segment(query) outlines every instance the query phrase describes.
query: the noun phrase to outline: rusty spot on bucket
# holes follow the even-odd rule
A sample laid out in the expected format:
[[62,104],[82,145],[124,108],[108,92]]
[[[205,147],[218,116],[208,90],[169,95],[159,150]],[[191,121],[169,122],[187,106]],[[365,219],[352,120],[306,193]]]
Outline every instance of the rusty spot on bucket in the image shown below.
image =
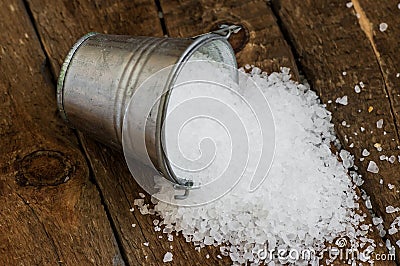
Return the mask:
[[233,25],[231,24],[237,25],[242,27],[242,29],[238,32],[236,34],[232,34],[229,39],[229,43],[230,43],[235,53],[236,53],[242,50],[248,42],[249,40],[249,31],[246,26],[240,23],[236,23],[231,21],[219,21],[219,22],[212,25],[210,29],[210,31],[219,30],[221,25]]
[[54,186],[68,181],[74,170],[73,164],[61,152],[48,150],[40,150],[27,155],[20,162],[18,168],[18,172],[16,180],[19,185],[26,186]]

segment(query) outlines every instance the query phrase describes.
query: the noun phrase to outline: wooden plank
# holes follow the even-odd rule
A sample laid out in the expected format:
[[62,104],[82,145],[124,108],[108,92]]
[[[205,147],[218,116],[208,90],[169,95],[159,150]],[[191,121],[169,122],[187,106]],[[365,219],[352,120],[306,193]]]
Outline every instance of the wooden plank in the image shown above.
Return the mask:
[[240,1],[192,0],[181,1],[177,0],[160,0],[163,12],[168,34],[173,37],[182,36],[188,37],[214,30],[220,25],[226,23],[232,23],[241,25],[244,29],[231,39],[232,46],[235,48],[238,65],[252,64],[270,73],[275,71],[279,71],[280,67],[289,67],[292,71],[294,79],[298,80],[298,73],[294,58],[277,24],[276,19],[271,10],[263,0]]
[[[380,66],[381,73],[385,83],[385,90],[390,101],[391,109],[394,123],[398,134],[400,126],[400,73],[400,56],[398,50],[400,46],[400,10],[398,1],[386,1],[380,2],[365,0],[356,1],[354,3],[355,10],[360,16],[359,23],[370,42],[372,46]],[[400,207],[400,196],[399,192],[400,188],[399,172],[394,176],[385,176],[384,183],[395,185],[394,189],[389,189],[389,187],[385,187],[384,196],[390,200],[383,202],[396,207]],[[383,212],[385,228],[388,229],[399,214],[400,213],[389,213]],[[393,234],[387,234],[387,237],[398,251],[400,249],[400,245],[395,243],[400,240],[400,231]],[[388,29],[382,33],[379,29],[381,23],[388,23]],[[399,257],[400,252],[396,254]]]
[[[393,80],[393,74],[387,77],[383,76],[372,46],[359,24],[355,12],[350,8],[346,8],[347,1],[328,2],[324,1],[303,1],[301,6],[295,1],[286,1],[274,0],[273,5],[279,15],[284,27],[288,32],[294,47],[300,57],[300,61],[306,75],[315,90],[317,90],[322,100],[333,113],[335,128],[344,147],[355,154],[356,164],[365,181],[362,187],[369,194],[375,212],[384,218],[386,227],[394,216],[386,213],[385,208],[389,205],[398,206],[399,199],[398,188],[398,174],[400,170],[400,166],[397,162],[393,164],[379,159],[381,154],[399,156],[399,141],[394,114],[399,109],[394,109],[389,100],[393,98],[387,91],[387,79]],[[375,174],[367,171],[367,167],[371,159],[379,165],[379,173]],[[335,104],[335,99],[348,95],[348,105]],[[364,161],[360,161],[362,151],[365,147],[372,153]],[[355,93],[354,88],[360,81],[366,85],[359,94]],[[376,123],[380,119],[384,119],[384,125],[382,129],[378,129]],[[375,142],[382,145],[383,151],[379,152],[374,146]],[[397,185],[395,190],[391,190],[387,187],[389,183]],[[396,258],[399,263],[400,249],[396,249]],[[388,55],[393,61],[397,58]],[[342,121],[346,121],[346,125],[342,126]],[[382,178],[384,184],[379,184]],[[366,128],[363,133],[361,127]],[[344,70],[348,75],[343,75]],[[394,34],[392,38],[398,37]]]
[[77,140],[72,131],[66,127],[58,116],[54,90],[45,56],[23,2],[19,0],[10,0],[0,9],[0,80],[0,175],[0,265],[86,265],[90,264],[101,265],[124,265],[124,264],[96,187],[90,182],[86,161],[79,149]]
[[[185,265],[188,260],[194,265],[215,265],[221,261],[216,257],[218,250],[214,248],[204,249],[200,252],[195,252],[192,245],[185,242],[184,237],[175,237],[173,242],[168,242],[161,232],[155,232],[153,222],[154,216],[145,216],[140,214],[137,209],[132,214],[129,210],[133,207],[133,199],[140,198],[138,192],[143,192],[131,176],[122,154],[112,150],[80,134],[81,140],[87,155],[96,181],[104,198],[104,202],[108,209],[124,254],[129,265],[157,265],[162,264],[164,254],[168,251],[173,252],[175,265]],[[161,36],[163,35],[155,3],[151,1],[129,1],[117,4],[112,1],[95,1],[83,0],[74,2],[73,12],[68,10],[70,4],[60,0],[56,1],[49,1],[29,0],[30,6],[38,27],[39,32],[53,68],[54,74],[57,75],[64,57],[75,41],[81,36],[89,31],[107,32],[117,34]],[[211,255],[209,260],[204,261],[207,253]],[[123,23],[119,23],[120,17],[125,18]],[[137,225],[134,229],[131,224]],[[149,197],[145,200],[149,202]]]

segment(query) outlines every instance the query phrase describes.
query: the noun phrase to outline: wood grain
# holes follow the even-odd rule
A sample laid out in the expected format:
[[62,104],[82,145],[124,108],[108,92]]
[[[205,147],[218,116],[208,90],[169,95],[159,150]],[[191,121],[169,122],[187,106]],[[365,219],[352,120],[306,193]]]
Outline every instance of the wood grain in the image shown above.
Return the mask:
[[[398,1],[386,1],[377,3],[376,1],[363,0],[354,2],[355,11],[360,14],[359,24],[368,38],[374,50],[376,58],[378,61],[383,79],[388,102],[390,103],[392,120],[397,132],[397,138],[399,138],[400,118],[400,73],[400,55],[398,50],[400,46],[400,10],[398,6]],[[388,198],[382,203],[396,207],[400,207],[400,179],[399,166],[397,166],[397,175],[385,176],[384,181],[385,185],[390,184],[394,185],[394,189],[389,189],[389,187],[385,187],[384,198]],[[379,210],[384,219],[385,228],[388,229],[399,214],[399,213],[388,214],[383,210]],[[400,239],[400,232],[393,234],[387,234],[387,237],[399,252],[400,246],[395,243]],[[381,23],[388,23],[388,29],[382,33],[379,29]],[[396,255],[399,259],[400,252]],[[387,154],[387,151],[382,152]]]
[[[130,265],[146,264],[151,265],[159,265],[166,251],[171,251],[174,255],[173,265],[185,265],[189,262],[195,265],[204,265],[229,264],[229,259],[220,260],[215,257],[219,252],[217,248],[209,247],[197,254],[191,244],[186,243],[182,237],[175,237],[173,242],[158,238],[163,234],[154,232],[152,221],[155,216],[143,216],[136,210],[132,213],[128,211],[133,205],[133,201],[141,190],[130,175],[122,155],[103,146],[80,134],[80,139],[86,152],[94,178],[99,188],[126,261]],[[278,70],[281,65],[297,69],[289,47],[284,39],[271,10],[264,1],[234,2],[200,1],[161,1],[168,33],[172,36],[180,36],[189,37],[215,28],[220,23],[233,22],[245,25],[249,39],[242,45],[242,38],[246,39],[246,34],[235,40],[239,64],[252,63],[269,72]],[[75,1],[66,1],[56,0],[51,3],[37,0],[27,0],[33,13],[38,31],[51,64],[53,75],[57,75],[64,57],[77,38],[89,31],[95,31],[119,34],[162,36],[162,31],[154,2],[145,0],[114,3],[113,1]],[[204,259],[207,252],[211,255],[211,259]],[[297,71],[293,71],[294,77],[298,76]],[[376,238],[376,232],[370,235]],[[137,225],[134,229],[131,224]],[[149,246],[144,245],[148,241]]]
[[86,161],[79,149],[77,140],[72,131],[67,128],[58,116],[54,89],[45,56],[23,2],[18,0],[9,0],[0,10],[0,102],[0,221],[0,265],[111,265],[120,265],[124,264],[96,187],[90,182]]
[[[393,221],[393,215],[387,215],[385,208],[389,205],[398,206],[399,200],[398,188],[400,165],[397,161],[393,164],[379,159],[379,155],[396,156],[400,154],[398,148],[399,142],[394,113],[398,113],[389,100],[393,98],[393,88],[389,96],[387,88],[387,79],[394,80],[393,73],[389,76],[383,75],[373,47],[365,33],[361,28],[355,10],[346,7],[347,1],[303,1],[301,6],[295,1],[283,1],[275,0],[273,5],[290,37],[305,73],[314,88],[319,94],[323,102],[332,113],[336,131],[344,147],[355,155],[356,164],[365,181],[362,187],[369,194],[375,212],[384,218],[386,227],[389,221]],[[368,164],[372,159],[379,167],[379,173],[375,174],[367,171]],[[348,105],[342,105],[335,103],[336,98],[348,95]],[[362,81],[365,85],[359,94],[355,93],[354,86]],[[369,150],[371,154],[361,162],[363,148]],[[384,125],[382,129],[378,129],[376,123],[380,119],[384,119]],[[371,12],[377,12],[382,4],[372,6],[371,0]],[[383,151],[379,152],[375,147],[376,143],[381,144]],[[396,189],[389,189],[388,183],[396,185]],[[396,249],[396,259],[400,256],[399,249]],[[396,48],[396,42],[389,44]],[[346,121],[346,125],[342,126],[342,121]],[[397,58],[389,54],[392,59]],[[360,130],[362,126],[366,131]],[[398,37],[394,34],[392,38]]]

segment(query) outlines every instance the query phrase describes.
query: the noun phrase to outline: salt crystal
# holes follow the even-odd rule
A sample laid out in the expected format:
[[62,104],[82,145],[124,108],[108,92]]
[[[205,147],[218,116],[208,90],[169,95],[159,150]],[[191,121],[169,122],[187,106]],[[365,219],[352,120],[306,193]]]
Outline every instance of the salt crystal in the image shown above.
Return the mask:
[[400,73],[397,73],[396,76],[398,79],[400,77]]
[[387,156],[385,155],[380,155],[379,158],[381,161],[386,160],[387,160]]
[[221,259],[223,258],[219,255],[217,255],[218,260],[219,259]]
[[145,198],[145,194],[140,192],[139,195],[141,198]]
[[376,122],[377,128],[382,128],[383,124],[383,119],[380,119]]
[[169,234],[168,237],[168,241],[172,242],[173,240],[173,235]]
[[372,205],[370,199],[367,199],[365,202],[365,204],[368,209],[372,209]]
[[348,99],[347,95],[346,95],[342,97],[338,97],[335,102],[342,105],[348,105]]
[[391,235],[396,234],[398,231],[398,229],[393,227],[388,229],[388,234]]
[[134,229],[136,226],[136,224],[134,223],[131,225]]
[[149,242],[144,242],[143,245],[147,247],[149,246]]
[[360,93],[361,91],[361,89],[359,85],[355,85],[354,89],[356,93]]
[[380,179],[379,183],[382,185],[383,183],[383,179]]
[[130,212],[134,212],[134,207],[132,207],[131,209],[130,207]]
[[210,257],[210,255],[208,254],[206,254],[206,259],[209,259]]
[[396,160],[396,157],[393,155],[389,157],[388,161],[393,164]]
[[378,173],[379,171],[379,167],[377,165],[374,161],[370,161],[368,165],[367,170],[368,171],[372,173]]
[[173,259],[173,254],[170,252],[166,252],[163,258],[163,262],[165,263],[166,262],[171,262]]
[[362,153],[362,157],[363,155],[365,157],[370,155],[370,153],[367,149],[363,149]]
[[360,87],[363,88],[365,87],[365,85],[362,81],[360,82],[359,83]]
[[[397,240],[396,243],[397,246],[400,247],[400,240]],[[400,8],[400,3],[399,5],[399,10]]]
[[144,200],[142,199],[134,199],[133,205],[134,204],[136,206],[140,207],[144,205]]
[[381,217],[374,217],[373,216],[372,221],[374,225],[382,224],[383,220]]
[[379,28],[380,31],[383,32],[387,30],[388,26],[388,24],[386,23],[380,23]]
[[386,213],[389,213],[387,214],[398,212],[400,210],[397,206],[396,208],[390,205],[386,207]]
[[395,186],[393,184],[388,183],[388,187],[391,191]]
[[354,164],[354,158],[349,152],[345,150],[341,150],[339,154],[340,158],[342,159],[343,165],[346,168],[351,168]]
[[347,2],[346,5],[347,8],[351,8],[353,5],[353,3],[351,2]]
[[361,132],[364,132],[365,130],[365,128],[364,127],[360,127]]
[[346,76],[347,74],[346,70],[345,72],[344,70],[342,73],[343,76]]

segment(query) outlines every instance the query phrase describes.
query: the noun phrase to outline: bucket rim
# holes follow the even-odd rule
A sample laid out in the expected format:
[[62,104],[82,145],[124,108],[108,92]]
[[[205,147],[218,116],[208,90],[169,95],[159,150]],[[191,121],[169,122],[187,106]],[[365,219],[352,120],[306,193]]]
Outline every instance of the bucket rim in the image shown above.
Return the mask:
[[[215,33],[209,33],[194,37],[194,42],[190,44],[178,60],[165,87],[163,94],[160,100],[156,125],[158,128],[156,131],[156,149],[159,169],[169,180],[182,187],[189,189],[194,185],[192,181],[180,178],[175,175],[162,143],[165,143],[165,137],[162,130],[167,112],[169,99],[171,96],[171,89],[184,66],[195,52],[199,50],[203,46],[214,41],[221,41],[226,47],[233,60],[230,62],[233,68],[237,68],[237,63],[234,51],[228,40],[225,36]],[[220,61],[223,63],[228,64],[229,62]]]
[[58,110],[62,117],[64,121],[71,125],[69,121],[66,113],[64,107],[64,84],[66,76],[67,73],[71,62],[75,54],[78,49],[85,41],[91,37],[100,34],[96,32],[89,32],[80,38],[73,46],[69,51],[62,65],[57,82],[57,87],[56,91],[57,97],[57,104]]

